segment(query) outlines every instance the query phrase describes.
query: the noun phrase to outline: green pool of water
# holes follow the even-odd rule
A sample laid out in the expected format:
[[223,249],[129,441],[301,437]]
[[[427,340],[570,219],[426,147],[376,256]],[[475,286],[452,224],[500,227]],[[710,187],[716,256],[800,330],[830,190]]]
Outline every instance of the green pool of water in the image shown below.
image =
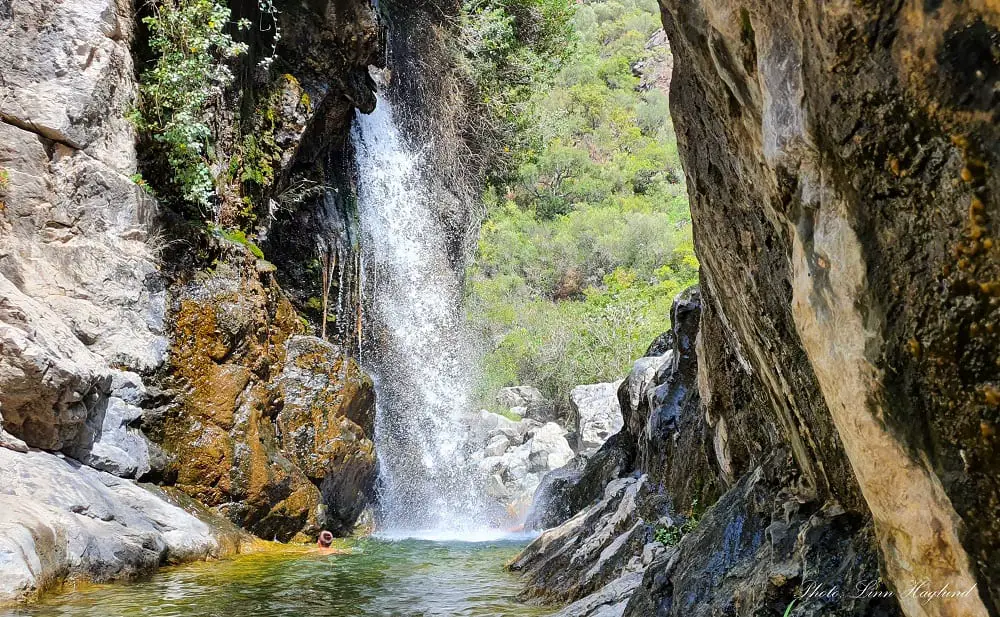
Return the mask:
[[232,560],[191,564],[161,571],[145,581],[88,587],[82,590],[51,596],[35,605],[0,613],[4,616],[127,617],[235,617],[239,616],[336,617],[372,616],[401,617],[431,616],[538,617],[553,614],[554,608],[523,604],[514,599],[520,588],[517,580],[502,567],[524,545],[511,541],[478,543],[361,539],[345,545],[353,553],[341,555],[322,555],[311,552],[286,550],[245,555]]

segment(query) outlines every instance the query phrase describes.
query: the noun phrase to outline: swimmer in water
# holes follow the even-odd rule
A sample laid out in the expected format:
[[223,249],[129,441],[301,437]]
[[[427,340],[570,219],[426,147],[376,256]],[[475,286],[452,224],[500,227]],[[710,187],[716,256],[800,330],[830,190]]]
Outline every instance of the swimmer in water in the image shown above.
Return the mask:
[[348,551],[335,548],[331,546],[334,539],[333,535],[330,531],[324,530],[319,535],[317,543],[318,551],[323,554],[345,554],[350,552]]

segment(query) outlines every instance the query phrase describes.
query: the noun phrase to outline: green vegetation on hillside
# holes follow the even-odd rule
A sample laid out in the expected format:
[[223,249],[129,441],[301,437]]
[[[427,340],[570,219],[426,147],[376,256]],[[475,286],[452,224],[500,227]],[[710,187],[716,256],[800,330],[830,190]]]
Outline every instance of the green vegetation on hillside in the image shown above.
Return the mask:
[[[142,72],[140,84],[140,104],[132,118],[141,132],[149,135],[159,145],[172,173],[172,185],[164,194],[175,194],[185,202],[207,209],[215,193],[214,180],[209,166],[212,132],[205,118],[205,108],[211,98],[218,95],[234,78],[225,61],[247,52],[247,45],[235,41],[228,31],[230,27],[230,9],[222,3],[211,0],[168,0],[148,3],[151,14],[141,20],[149,28],[149,45],[156,57],[152,67]],[[243,30],[250,28],[250,22],[244,21],[237,26]]]
[[[219,167],[225,167],[227,143],[217,144],[219,123],[212,115],[225,90],[233,85],[241,64],[254,60],[249,41],[270,42],[272,55],[280,35],[276,22],[277,11],[272,0],[258,0],[254,4],[259,15],[254,21],[244,17],[234,21],[229,4],[222,0],[151,0],[141,4],[150,56],[140,74],[138,101],[130,116],[141,137],[146,178],[141,185],[157,195],[158,199],[194,219],[208,219],[219,213],[219,204],[235,187],[239,194],[273,181],[273,142],[273,117],[263,118],[271,109],[264,104],[256,110],[253,119],[257,125],[239,144],[238,151],[229,161],[229,174],[219,174]],[[241,211],[226,218],[252,224],[254,204],[249,198],[240,203]],[[270,66],[273,55],[259,60],[258,67],[264,69]]]
[[486,171],[491,178],[505,178],[515,174],[519,163],[532,148],[536,135],[530,105],[532,93],[544,87],[570,52],[574,34],[572,24],[573,4],[566,0],[464,0],[462,7],[457,63],[460,71],[471,84],[478,97],[471,102],[476,121],[472,129],[481,150],[489,155],[491,163]]
[[[511,169],[485,191],[488,216],[482,227],[477,255],[468,273],[467,308],[469,320],[487,343],[481,389],[484,404],[498,387],[530,383],[561,403],[575,384],[612,380],[623,376],[653,338],[668,328],[672,296],[697,280],[697,263],[693,252],[688,204],[665,93],[654,77],[670,59],[666,47],[652,39],[660,27],[656,0],[588,1],[575,6],[560,53],[540,56],[551,61],[533,63],[531,96],[518,98],[519,86],[511,86],[509,111],[517,115],[516,138],[509,139]],[[509,5],[517,4],[521,15],[564,17],[573,5],[562,0],[544,0],[545,11],[531,10],[538,0],[479,1],[476,9],[512,14]],[[557,32],[559,28],[539,26],[535,30]],[[510,23],[526,26],[514,16]]]

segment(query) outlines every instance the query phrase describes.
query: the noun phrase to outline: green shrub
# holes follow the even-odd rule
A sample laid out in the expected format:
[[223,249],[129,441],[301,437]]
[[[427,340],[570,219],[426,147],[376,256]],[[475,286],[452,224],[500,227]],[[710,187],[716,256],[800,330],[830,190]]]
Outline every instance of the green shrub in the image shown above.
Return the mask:
[[680,525],[657,525],[654,530],[654,540],[666,546],[673,546],[679,543],[683,537],[696,529],[700,523],[700,519],[701,513],[699,509],[699,503],[697,499],[693,501],[687,519]]
[[154,191],[148,182],[144,178],[141,173],[135,173],[130,176],[130,180],[137,186],[144,191],[151,195],[155,195]]
[[8,171],[6,168],[0,167],[0,212],[6,211],[7,206],[6,201],[2,199],[3,194],[7,191],[10,185],[10,176]]
[[[478,395],[488,403],[500,387],[529,383],[564,406],[569,390],[577,384],[616,380],[624,375],[655,337],[669,328],[670,304],[677,293],[698,281],[698,263],[694,256],[687,196],[665,95],[655,90],[638,90],[639,81],[630,68],[640,61],[663,60],[664,49],[646,50],[646,41],[660,26],[656,0],[625,0],[582,3],[566,22],[574,29],[556,63],[536,65],[529,83],[539,84],[517,110],[532,112],[512,150],[513,172],[498,176],[484,194],[488,215],[481,228],[476,258],[467,273],[467,315],[484,344]],[[507,4],[494,3],[490,24],[479,24],[477,48],[489,67],[509,61],[518,40],[516,19]],[[509,101],[513,97],[500,82],[489,82]],[[547,31],[558,37],[558,22]]]
[[534,91],[543,86],[572,47],[572,30],[570,22],[575,6],[573,0],[464,0],[462,7],[457,58],[459,66],[475,91],[476,138],[483,150],[502,155],[495,157],[494,164],[487,172],[492,177],[504,177],[513,172],[524,152],[530,148],[534,119],[528,104]]
[[[240,128],[243,135],[239,138],[235,151],[230,159],[228,179],[241,196],[242,205],[235,211],[223,211],[223,218],[245,226],[251,225],[258,219],[254,204],[263,201],[267,192],[274,184],[282,152],[276,141],[276,135],[280,101],[287,83],[296,79],[285,73],[258,102],[247,126]],[[305,101],[301,104],[309,106],[308,96],[303,94]]]
[[245,247],[258,259],[265,259],[263,251],[247,237],[245,232],[240,229],[227,229],[214,225],[210,224],[209,229],[215,236],[232,243],[238,244]]
[[[156,56],[154,65],[141,74],[139,107],[132,118],[140,131],[148,135],[159,145],[171,171],[169,194],[174,195],[182,201],[203,207],[209,206],[215,193],[214,181],[209,164],[213,136],[205,118],[206,105],[230,83],[234,77],[225,62],[246,52],[247,46],[234,40],[227,30],[230,24],[230,10],[225,4],[214,0],[158,0],[150,4],[153,13],[142,20],[149,29],[149,46]],[[250,23],[242,19],[239,29],[247,29]]]

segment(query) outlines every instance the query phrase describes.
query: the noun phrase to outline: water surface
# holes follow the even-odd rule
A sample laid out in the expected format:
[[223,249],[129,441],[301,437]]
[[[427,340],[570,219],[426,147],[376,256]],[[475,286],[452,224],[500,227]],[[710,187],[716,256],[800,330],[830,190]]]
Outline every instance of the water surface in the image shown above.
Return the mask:
[[96,586],[50,597],[39,604],[9,612],[0,611],[1,616],[120,617],[228,617],[243,616],[312,617],[398,616],[541,617],[555,613],[553,608],[523,604],[514,599],[520,588],[516,578],[502,569],[524,544],[509,539],[482,543],[363,539],[341,545],[354,552],[343,555],[325,555],[294,549],[246,555],[229,561],[198,563],[162,570],[147,581]]

